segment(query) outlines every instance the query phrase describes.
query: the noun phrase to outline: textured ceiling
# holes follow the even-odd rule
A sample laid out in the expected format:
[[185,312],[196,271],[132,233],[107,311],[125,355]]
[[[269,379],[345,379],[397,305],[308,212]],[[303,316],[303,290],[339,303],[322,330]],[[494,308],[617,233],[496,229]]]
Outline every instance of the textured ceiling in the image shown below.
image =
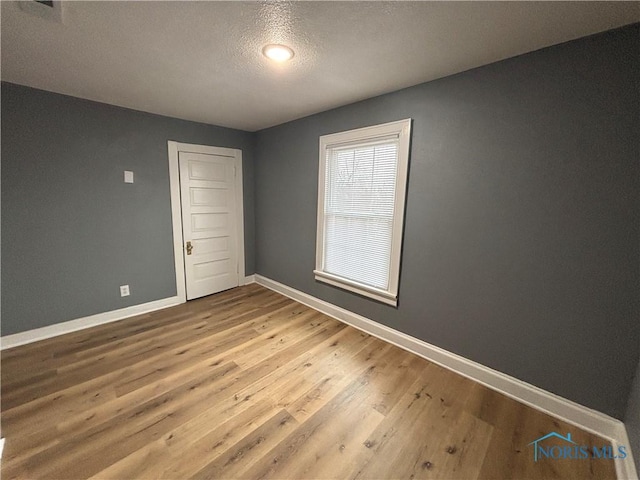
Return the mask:
[[[63,2],[61,23],[31,15],[12,2],[1,1],[2,80],[144,111],[252,131],[548,46],[640,20],[640,3],[630,2],[173,2]],[[285,65],[274,64],[260,54],[266,43],[285,43],[295,50],[295,58]]]

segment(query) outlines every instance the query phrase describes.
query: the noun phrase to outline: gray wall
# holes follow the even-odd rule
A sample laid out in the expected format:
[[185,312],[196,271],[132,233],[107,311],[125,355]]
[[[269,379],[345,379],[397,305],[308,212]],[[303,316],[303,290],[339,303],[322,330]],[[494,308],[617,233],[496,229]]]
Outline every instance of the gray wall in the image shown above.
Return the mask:
[[[167,140],[243,149],[246,274],[254,273],[254,169],[253,134],[240,131],[153,115],[6,83],[1,83],[2,144],[2,334],[6,335],[98,313],[173,296],[176,292],[170,203]],[[134,170],[134,185],[123,183],[123,170]],[[130,284],[131,296],[120,298],[118,287],[123,284]]]
[[[567,43],[258,132],[256,149],[256,272],[493,368],[622,419],[639,355],[639,191],[639,29],[637,25]],[[319,135],[406,118],[413,118],[413,126],[399,305],[396,309],[314,281],[318,154]]]
[[625,422],[630,443],[636,466],[637,471],[640,475],[640,362],[639,362],[628,403],[627,410],[625,418]]

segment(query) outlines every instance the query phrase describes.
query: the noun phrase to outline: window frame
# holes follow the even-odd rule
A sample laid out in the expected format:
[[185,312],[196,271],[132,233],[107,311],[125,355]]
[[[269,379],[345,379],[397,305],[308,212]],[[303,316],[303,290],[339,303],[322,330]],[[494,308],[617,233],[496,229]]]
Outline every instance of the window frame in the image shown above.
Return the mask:
[[[320,136],[319,141],[319,165],[318,188],[316,254],[316,262],[314,273],[316,280],[325,283],[344,289],[392,306],[397,306],[402,245],[403,239],[404,221],[410,148],[411,118],[403,120]],[[394,136],[398,137],[398,158],[394,206],[388,289],[386,290],[367,285],[324,271],[325,207],[327,150],[336,147],[377,141]]]

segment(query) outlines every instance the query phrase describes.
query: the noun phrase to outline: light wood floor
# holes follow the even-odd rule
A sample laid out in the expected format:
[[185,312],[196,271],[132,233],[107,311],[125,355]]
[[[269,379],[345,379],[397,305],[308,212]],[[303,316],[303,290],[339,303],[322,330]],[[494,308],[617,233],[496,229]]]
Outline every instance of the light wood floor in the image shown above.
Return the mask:
[[604,441],[431,363],[258,286],[250,285],[158,312],[27,345],[2,352],[2,436],[6,438],[1,471],[3,479],[24,478],[68,479],[83,478],[198,478],[295,479],[312,478],[359,479],[420,478],[546,478],[615,479],[613,462],[605,460],[544,460],[534,463],[530,442],[551,431],[570,432],[578,444],[601,445]]

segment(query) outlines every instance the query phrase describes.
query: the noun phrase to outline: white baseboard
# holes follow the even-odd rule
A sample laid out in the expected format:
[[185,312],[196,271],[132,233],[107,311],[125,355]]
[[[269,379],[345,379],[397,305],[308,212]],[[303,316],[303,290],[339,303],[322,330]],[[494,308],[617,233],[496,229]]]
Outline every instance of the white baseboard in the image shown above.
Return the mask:
[[3,350],[64,334],[111,322],[177,305],[184,302],[177,296],[167,298],[94,315],[64,322],[57,324],[1,337],[0,338],[0,350]]
[[246,276],[244,277],[244,281],[242,284],[242,285],[246,285],[254,283],[256,283],[256,275],[254,274],[252,275]]
[[255,274],[255,282],[343,322],[424,358],[540,411],[559,418],[568,423],[610,440],[615,445],[626,445],[628,454],[627,459],[615,461],[617,475],[619,479],[638,479],[630,448],[625,426],[621,421],[520,380],[485,366],[359,315],[263,276]]
[[[611,440],[614,451],[617,451],[618,446],[622,445],[626,447],[628,457],[623,461],[617,462],[615,463],[617,476],[618,479],[623,479],[638,480],[638,473],[634,463],[634,459],[626,428],[623,422],[618,421],[616,436]],[[635,452],[639,454],[640,452]]]

